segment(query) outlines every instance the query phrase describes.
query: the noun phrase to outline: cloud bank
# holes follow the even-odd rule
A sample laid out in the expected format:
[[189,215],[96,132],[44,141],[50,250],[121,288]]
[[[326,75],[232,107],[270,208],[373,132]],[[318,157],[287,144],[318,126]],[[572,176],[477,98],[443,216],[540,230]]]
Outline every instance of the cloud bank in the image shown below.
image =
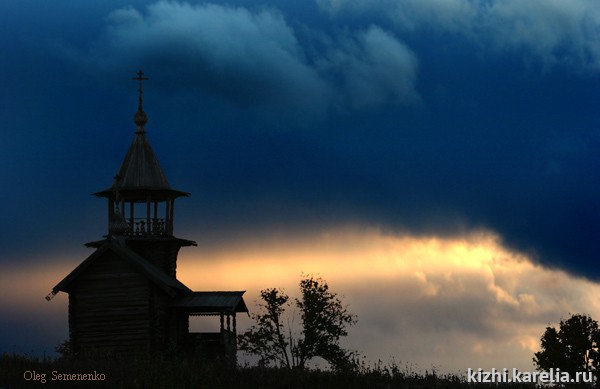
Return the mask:
[[[477,233],[457,239],[388,234],[375,229],[347,228],[327,231],[300,239],[288,237],[275,237],[237,242],[232,247],[190,249],[182,253],[178,271],[186,284],[198,288],[214,288],[235,287],[247,289],[246,301],[254,305],[260,288],[283,287],[290,296],[298,292],[297,284],[301,274],[318,274],[328,281],[332,290],[341,294],[352,312],[358,315],[358,325],[352,328],[346,342],[348,347],[360,351],[371,361],[381,360],[415,364],[420,369],[435,369],[445,372],[464,373],[467,368],[518,368],[522,370],[533,370],[531,359],[540,346],[540,338],[547,324],[556,323],[570,313],[585,312],[595,317],[600,316],[600,304],[593,299],[600,287],[593,283],[536,265],[527,257],[502,247],[497,237],[487,233]],[[241,319],[240,330],[250,322]],[[217,280],[213,274],[222,274]]]

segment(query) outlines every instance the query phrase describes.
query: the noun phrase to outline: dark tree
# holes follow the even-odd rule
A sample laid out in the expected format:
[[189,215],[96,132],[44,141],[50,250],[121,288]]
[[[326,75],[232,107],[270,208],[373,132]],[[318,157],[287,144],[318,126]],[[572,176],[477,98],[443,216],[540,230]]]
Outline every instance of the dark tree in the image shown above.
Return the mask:
[[558,331],[552,327],[547,327],[541,338],[541,351],[536,353],[533,361],[539,370],[547,371],[553,368],[568,372],[573,376],[575,372],[593,372],[597,376],[600,359],[598,353],[598,347],[600,344],[600,330],[597,322],[587,315],[581,314],[574,314],[567,321],[561,320]]
[[268,365],[272,363],[292,369],[297,368],[304,369],[309,361],[318,356],[327,361],[333,369],[343,370],[352,368],[354,354],[342,348],[339,344],[340,338],[347,335],[347,326],[356,324],[356,317],[349,313],[336,294],[330,291],[326,282],[320,278],[306,277],[300,281],[301,298],[293,299],[300,314],[300,331],[294,331],[290,316],[284,314],[290,306],[289,297],[279,289],[269,289],[261,291],[262,304],[258,305],[263,312],[253,315],[255,323],[251,328],[239,337],[239,346],[241,350],[259,356],[261,364]]

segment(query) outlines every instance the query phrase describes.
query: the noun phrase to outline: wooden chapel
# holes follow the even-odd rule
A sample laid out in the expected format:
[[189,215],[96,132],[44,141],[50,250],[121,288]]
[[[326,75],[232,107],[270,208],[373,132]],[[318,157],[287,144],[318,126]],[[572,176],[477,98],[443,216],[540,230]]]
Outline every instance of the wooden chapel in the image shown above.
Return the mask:
[[[93,195],[108,199],[108,234],[101,240],[85,244],[96,250],[53,288],[47,300],[59,292],[69,293],[69,341],[75,355],[86,356],[121,355],[125,356],[179,354],[195,356],[236,358],[236,313],[248,312],[243,297],[244,291],[192,291],[176,278],[178,252],[183,247],[197,245],[194,241],[174,237],[175,200],[190,194],[172,189],[147,138],[145,127],[148,119],[142,104],[142,81],[146,79],[141,69],[134,80],[139,81],[138,109],[134,116],[136,129],[133,140],[111,187]],[[189,333],[189,318],[194,315],[215,316],[220,322],[220,331],[213,333]]]

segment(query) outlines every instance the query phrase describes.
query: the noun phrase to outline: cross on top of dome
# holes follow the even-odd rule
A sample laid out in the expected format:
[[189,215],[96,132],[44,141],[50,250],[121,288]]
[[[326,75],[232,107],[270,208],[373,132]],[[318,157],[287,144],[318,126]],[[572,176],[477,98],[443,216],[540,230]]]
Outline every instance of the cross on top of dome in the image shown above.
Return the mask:
[[142,81],[150,79],[144,76],[144,72],[140,69],[137,73],[137,77],[132,78],[132,80],[139,81],[139,86],[138,109],[134,116],[134,122],[137,127],[137,132],[145,132],[144,126],[148,122],[148,118],[146,114],[143,110],[143,86]]

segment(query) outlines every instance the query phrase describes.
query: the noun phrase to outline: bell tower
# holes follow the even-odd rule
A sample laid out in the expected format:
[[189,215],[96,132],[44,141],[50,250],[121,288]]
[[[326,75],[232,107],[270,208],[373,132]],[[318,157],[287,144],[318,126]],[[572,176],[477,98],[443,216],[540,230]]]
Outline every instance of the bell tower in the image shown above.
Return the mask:
[[[145,127],[149,119],[143,109],[143,82],[148,79],[141,70],[133,80],[139,81],[138,108],[133,118],[136,128],[132,142],[111,187],[93,195],[106,198],[108,203],[108,239],[117,238],[123,239],[127,246],[172,277],[176,278],[176,262],[179,249],[184,246],[197,245],[192,241],[177,238],[173,235],[174,229],[175,200],[180,197],[188,197],[189,193],[172,189],[147,138]],[[87,246],[96,248],[101,242],[90,242]]]
[[[226,358],[234,363],[237,348],[236,314],[249,312],[242,297],[245,291],[194,291],[176,279],[177,257],[180,247],[197,245],[192,241],[174,237],[175,200],[190,194],[172,189],[147,138],[145,127],[149,119],[143,109],[143,81],[148,80],[140,69],[134,80],[139,82],[138,108],[134,116],[135,130],[132,142],[111,186],[94,194],[107,200],[107,233],[102,240],[85,244],[96,249],[55,286],[46,298],[50,300],[61,291],[69,294],[69,341],[75,356],[83,358],[101,355],[118,355],[137,358],[141,355],[167,355],[174,351],[181,355]],[[189,318],[196,315],[218,317],[220,322],[219,332],[189,332]]]

